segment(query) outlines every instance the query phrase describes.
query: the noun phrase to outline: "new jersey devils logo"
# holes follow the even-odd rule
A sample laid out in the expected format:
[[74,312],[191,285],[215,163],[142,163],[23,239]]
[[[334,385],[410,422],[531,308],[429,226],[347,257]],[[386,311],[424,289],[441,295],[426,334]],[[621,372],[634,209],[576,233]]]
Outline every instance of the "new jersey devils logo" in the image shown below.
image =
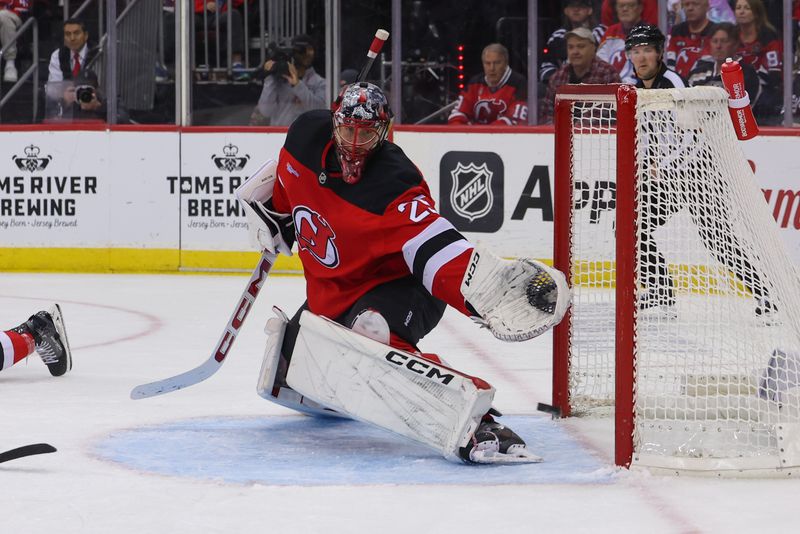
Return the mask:
[[481,123],[488,123],[492,122],[506,111],[507,107],[506,102],[500,99],[482,99],[475,104],[474,113],[476,118],[476,122]]
[[324,266],[330,268],[334,268],[339,265],[339,254],[334,241],[336,236],[333,230],[321,215],[305,206],[297,206],[293,211],[293,217],[299,250],[305,250]]

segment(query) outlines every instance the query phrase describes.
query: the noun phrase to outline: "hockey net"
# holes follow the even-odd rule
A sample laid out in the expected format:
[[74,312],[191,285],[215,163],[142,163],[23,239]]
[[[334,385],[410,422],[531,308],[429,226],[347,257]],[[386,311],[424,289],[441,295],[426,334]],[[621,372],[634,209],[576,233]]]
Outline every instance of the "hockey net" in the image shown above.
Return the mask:
[[556,330],[554,341],[554,403],[564,415],[615,416],[616,463],[680,472],[746,475],[791,474],[800,464],[800,283],[764,199],[732,130],[725,91],[715,88],[640,90],[618,86],[566,86],[556,97],[556,206],[555,265],[568,275],[574,298],[570,313]]

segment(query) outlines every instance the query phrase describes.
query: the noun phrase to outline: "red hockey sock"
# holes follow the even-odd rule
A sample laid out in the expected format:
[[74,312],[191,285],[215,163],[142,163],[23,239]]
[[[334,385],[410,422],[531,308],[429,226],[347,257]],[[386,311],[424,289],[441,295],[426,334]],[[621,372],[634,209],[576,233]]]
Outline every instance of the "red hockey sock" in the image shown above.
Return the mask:
[[442,362],[438,355],[431,353],[423,353],[416,347],[396,334],[391,331],[389,344],[393,347],[410,353],[417,354],[426,359],[435,363],[442,364]]
[[439,356],[433,353],[421,353],[421,356],[426,359],[433,362],[438,364],[442,364],[442,362]]
[[12,331],[0,332],[0,370],[10,367],[16,363],[30,355],[34,351],[35,343],[31,334]]
[[389,345],[393,347],[407,352],[414,353],[418,353],[420,352],[418,348],[396,334],[394,332],[390,332]]

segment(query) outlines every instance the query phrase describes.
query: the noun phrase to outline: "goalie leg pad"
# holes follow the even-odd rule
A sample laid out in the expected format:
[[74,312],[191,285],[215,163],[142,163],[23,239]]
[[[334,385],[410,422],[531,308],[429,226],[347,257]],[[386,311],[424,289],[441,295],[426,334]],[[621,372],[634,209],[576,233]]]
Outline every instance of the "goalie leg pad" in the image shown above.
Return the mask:
[[560,322],[569,307],[571,295],[565,276],[561,272],[535,260],[528,259],[506,260],[498,257],[485,248],[475,247],[461,286],[461,291],[466,300],[477,312],[485,324],[497,338],[507,341],[523,341],[538,336]]
[[285,407],[308,415],[319,416],[340,416],[342,415],[305,397],[288,387],[285,382],[286,364],[281,354],[281,348],[289,319],[279,307],[272,307],[276,317],[268,319],[265,329],[268,337],[263,360],[257,383],[257,391],[260,397]]
[[402,351],[360,335],[332,321],[305,311],[301,315],[299,332],[286,377],[287,384],[295,391],[305,397],[355,419],[386,429],[434,448],[451,461],[461,462],[460,449],[469,443],[482,418],[490,409],[495,390],[483,380],[469,376],[411,353]]

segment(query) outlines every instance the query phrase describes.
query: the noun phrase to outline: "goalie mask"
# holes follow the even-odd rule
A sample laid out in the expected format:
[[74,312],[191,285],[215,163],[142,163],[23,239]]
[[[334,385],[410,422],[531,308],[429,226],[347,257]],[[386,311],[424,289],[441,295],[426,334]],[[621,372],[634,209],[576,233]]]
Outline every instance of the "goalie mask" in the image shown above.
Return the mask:
[[333,114],[333,132],[344,181],[349,184],[357,183],[360,179],[367,159],[383,142],[387,137],[392,115],[386,97],[377,86],[363,81],[345,87],[340,97],[341,102]]

